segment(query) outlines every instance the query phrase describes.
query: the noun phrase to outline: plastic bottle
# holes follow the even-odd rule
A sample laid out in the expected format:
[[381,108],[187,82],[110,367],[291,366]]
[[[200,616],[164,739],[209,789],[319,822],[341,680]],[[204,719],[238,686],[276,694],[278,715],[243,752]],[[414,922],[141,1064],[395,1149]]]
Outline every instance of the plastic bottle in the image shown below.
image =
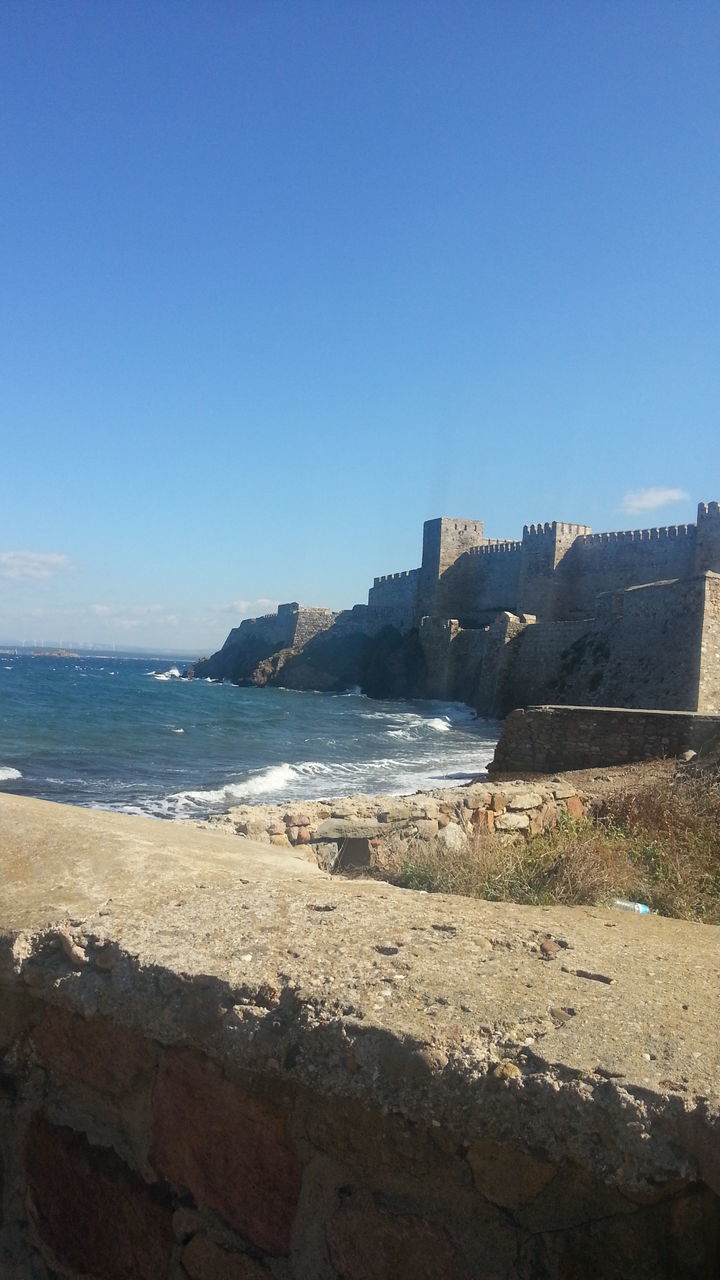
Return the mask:
[[621,899],[614,899],[611,905],[618,909],[643,914],[650,914],[650,909],[647,905],[637,902]]

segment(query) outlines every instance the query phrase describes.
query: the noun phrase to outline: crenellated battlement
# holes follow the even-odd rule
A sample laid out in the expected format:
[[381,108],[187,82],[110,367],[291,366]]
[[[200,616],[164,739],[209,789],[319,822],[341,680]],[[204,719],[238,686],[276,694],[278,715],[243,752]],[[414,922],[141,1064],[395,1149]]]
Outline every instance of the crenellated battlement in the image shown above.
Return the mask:
[[421,617],[461,619],[465,627],[482,626],[499,611],[535,615],[539,620],[557,622],[595,616],[598,596],[656,582],[688,580],[709,571],[720,573],[720,501],[698,504],[698,522],[594,533],[587,524],[555,520],[525,524],[522,539],[486,538],[482,521],[443,517],[424,522],[422,568],[376,577],[368,600],[375,620],[407,629],[420,624]]
[[479,556],[491,554],[501,554],[522,551],[522,541],[489,540],[485,545],[469,548],[466,554],[474,556]]
[[589,526],[565,522],[554,521],[527,525],[523,526],[523,541],[531,538],[544,537],[553,537],[559,534],[564,535],[585,536],[591,532]]
[[680,525],[634,530],[608,532],[583,535],[580,540],[582,545],[614,544],[618,542],[633,542],[656,541],[686,537],[694,537],[696,533],[696,525]]
[[373,585],[376,587],[383,583],[394,582],[406,579],[418,578],[420,573],[420,569],[413,569],[405,571],[401,571],[394,573],[385,575],[381,575],[374,578]]

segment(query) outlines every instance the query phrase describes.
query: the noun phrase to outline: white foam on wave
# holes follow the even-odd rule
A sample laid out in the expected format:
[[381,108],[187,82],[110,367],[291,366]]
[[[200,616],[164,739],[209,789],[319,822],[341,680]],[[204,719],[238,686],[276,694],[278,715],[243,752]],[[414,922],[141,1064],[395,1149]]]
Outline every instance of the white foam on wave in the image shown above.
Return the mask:
[[0,765],[0,782],[20,779],[22,775],[21,771],[13,767]]
[[244,782],[237,785],[237,790],[243,794],[252,796],[270,794],[276,791],[285,789],[289,785],[298,777],[294,767],[288,763],[282,763],[261,771]]
[[472,722],[478,719],[477,711],[463,703],[456,703],[452,702],[448,703],[441,702],[430,704],[437,715],[448,721],[452,725]]
[[227,805],[274,793],[283,790],[299,777],[296,771],[288,762],[271,766],[242,781],[229,783],[219,788],[200,790],[190,790],[169,795],[167,800],[182,809],[189,805],[204,807],[208,806]]
[[185,732],[184,728],[174,728],[170,727],[170,732],[177,734],[182,734]]
[[148,674],[153,676],[156,680],[163,681],[167,681],[171,679],[182,679],[179,669],[177,667],[173,667],[164,672],[150,672]]
[[437,717],[426,720],[425,722],[427,727],[439,732],[448,732],[451,728],[450,722],[444,717]]

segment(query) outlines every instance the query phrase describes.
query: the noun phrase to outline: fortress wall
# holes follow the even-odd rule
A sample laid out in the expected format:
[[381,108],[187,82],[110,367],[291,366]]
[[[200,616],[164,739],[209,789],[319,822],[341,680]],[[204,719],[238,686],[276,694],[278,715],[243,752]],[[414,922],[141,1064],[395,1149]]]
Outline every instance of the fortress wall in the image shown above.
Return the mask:
[[514,642],[503,692],[503,710],[540,703],[661,708],[693,711],[697,709],[701,634],[705,587],[703,577],[687,581],[660,583],[634,588],[605,599],[599,618],[589,621],[538,623],[525,628]]
[[464,553],[445,572],[440,581],[436,598],[436,608],[440,615],[459,618],[466,625],[490,623],[494,613],[505,610],[516,610],[521,560],[521,542],[498,542],[472,548]]
[[369,631],[368,620],[368,606],[364,604],[355,604],[352,608],[341,611],[335,617],[333,624],[333,633],[338,636],[361,633],[367,635]]
[[[559,689],[564,674],[563,657],[588,631],[588,622],[537,622],[518,629],[508,648],[501,680],[498,689],[498,713],[504,715],[516,708],[551,700],[558,701],[565,700]],[[583,684],[588,681],[583,673]]]
[[453,656],[453,645],[456,637],[459,633],[459,623],[455,620],[427,616],[422,619],[419,631],[419,640],[425,667],[425,686],[423,693],[426,698],[449,700],[455,698],[455,674]]
[[720,575],[709,572],[705,578],[705,593],[704,610],[701,639],[701,650],[698,701],[698,711],[712,713],[720,713]]
[[691,577],[695,571],[696,527],[691,524],[671,527],[579,536],[566,554],[558,571],[558,588],[559,608],[564,616],[593,616],[595,597],[601,593],[670,579]]
[[228,650],[247,643],[255,643],[265,645],[273,645],[278,648],[287,647],[292,643],[296,627],[296,616],[299,605],[294,603],[279,605],[277,612],[255,618],[245,619],[235,628],[231,630],[220,652]]
[[320,607],[301,607],[297,611],[291,644],[298,647],[302,646],[314,637],[332,626],[336,615],[331,609]]
[[572,769],[610,766],[646,760],[680,756],[688,747],[696,750],[720,736],[720,717],[692,713],[606,707],[556,706],[530,706],[512,712],[505,722],[493,763],[491,773],[535,772],[541,773]]
[[424,696],[429,698],[463,701],[474,706],[489,635],[489,629],[461,628],[456,620],[425,617],[421,622],[419,637],[425,668]]
[[331,626],[336,616],[331,609],[320,607],[301,607],[296,601],[279,605],[276,613],[244,620],[230,632],[220,652],[242,646],[273,646],[278,649],[304,644],[315,635]]
[[478,701],[480,694],[483,666],[487,658],[490,635],[490,627],[481,629],[465,628],[460,630],[453,641],[452,650],[452,667],[453,677],[452,696],[453,700],[462,701],[477,709]]
[[695,573],[703,573],[709,571],[720,574],[720,504],[717,502],[699,503],[697,518],[696,552],[695,559]]
[[459,518],[443,518],[425,521],[423,529],[423,550],[418,599],[418,616],[430,616],[442,612],[438,606],[438,584],[445,572],[461,555],[484,542],[484,526],[482,522]]
[[545,620],[566,616],[558,585],[557,567],[579,537],[589,532],[588,526],[556,521],[552,523],[525,525],[523,535],[516,612],[535,616]]
[[402,631],[409,629],[414,623],[416,618],[420,572],[420,568],[375,578],[368,595],[368,623],[371,630],[378,630],[384,626],[393,626]]
[[[395,889],[386,883],[331,878],[289,852],[194,827],[0,796],[0,842],[7,862],[0,919],[0,1050],[2,1054],[0,1266],[4,1280],[383,1280],[469,1280],[484,1277],[688,1280],[714,1276],[720,1243],[717,928],[585,908],[527,907]],[[555,940],[559,958],[540,952],[545,940]]]
[[[484,633],[482,659],[472,693],[471,705],[482,715],[492,718],[500,718],[507,712],[507,699],[504,693],[509,673],[512,669],[512,661],[515,643],[528,624],[507,610],[496,615],[493,622]],[[511,701],[509,706],[516,706],[515,702]]]

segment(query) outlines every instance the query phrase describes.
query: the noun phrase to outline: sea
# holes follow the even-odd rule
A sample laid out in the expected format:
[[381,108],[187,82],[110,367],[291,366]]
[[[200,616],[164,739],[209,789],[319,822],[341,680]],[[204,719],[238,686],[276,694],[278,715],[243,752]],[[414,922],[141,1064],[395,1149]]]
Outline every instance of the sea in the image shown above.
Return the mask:
[[370,700],[358,691],[334,694],[237,687],[228,683],[183,678],[183,661],[111,656],[64,657],[0,652],[0,791],[82,806],[171,819],[201,819],[245,803],[271,803],[336,797],[359,792],[402,794],[457,785],[485,772],[499,734],[499,726],[458,703]]

